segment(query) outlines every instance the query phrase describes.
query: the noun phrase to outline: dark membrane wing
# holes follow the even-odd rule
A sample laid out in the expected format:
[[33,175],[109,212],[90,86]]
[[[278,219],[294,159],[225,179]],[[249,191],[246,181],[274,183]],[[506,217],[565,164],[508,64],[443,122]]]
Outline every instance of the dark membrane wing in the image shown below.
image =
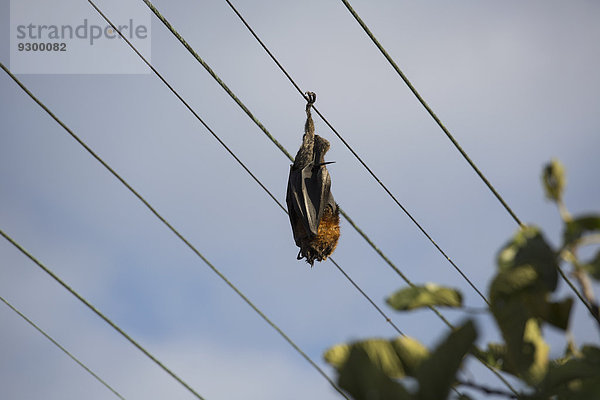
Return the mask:
[[314,168],[311,164],[300,170],[295,170],[291,168],[288,182],[288,186],[286,200],[288,208],[290,220],[296,242],[301,238],[317,236],[319,223],[330,196],[330,190],[331,180],[328,171],[323,167]]
[[306,214],[307,209],[305,205],[307,201],[304,197],[304,191],[302,190],[303,182],[301,170],[295,170],[291,167],[288,182],[286,200],[290,222],[292,227],[294,238],[296,245],[300,246],[301,240],[308,237],[308,232],[310,232],[306,225],[308,218]]

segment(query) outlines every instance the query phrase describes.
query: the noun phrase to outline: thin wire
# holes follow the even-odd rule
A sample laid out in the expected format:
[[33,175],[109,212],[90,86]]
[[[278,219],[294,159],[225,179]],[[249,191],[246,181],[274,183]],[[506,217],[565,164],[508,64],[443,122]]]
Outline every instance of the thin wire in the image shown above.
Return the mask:
[[[287,157],[293,162],[293,159],[289,152],[278,142],[248,109],[195,51],[160,13],[149,0],[142,0],[181,43],[220,85],[230,96]],[[340,212],[352,226],[383,259],[410,287],[416,287],[373,242],[340,207]],[[518,393],[503,376],[499,372],[489,365],[482,358],[477,358],[487,368],[493,373],[512,391],[516,394]],[[483,299],[489,305],[488,301],[483,295],[458,268],[442,250],[442,253],[446,258],[463,276]],[[434,306],[427,306],[452,330],[456,329]],[[330,127],[337,135],[337,132],[325,119],[318,110],[314,109],[319,115]],[[421,226],[417,224],[435,246],[441,251],[439,247],[424,230]],[[416,224],[416,220],[398,203]],[[342,138],[338,133],[338,137],[350,148]],[[382,184],[372,172],[372,174],[383,187],[383,182]],[[352,153],[358,158],[358,156],[351,148]],[[365,163],[362,164],[370,171]]]
[[[269,325],[283,338],[331,384],[335,390],[339,392],[346,399],[350,400],[331,378],[273,322],[256,306],[224,275],[206,258],[177,230],[143,197],[123,178],[101,158],[84,142],[40,101],[0,62],[0,67],[41,107],[60,125],[89,153],[133,194],[172,232],[197,256],[234,291]],[[108,323],[120,332],[148,356],[179,382],[200,399],[203,399],[193,389],[157,360],[149,353],[134,341],[115,325],[75,292],[16,243],[0,230],[0,234],[23,252],[78,298],[99,315]],[[90,0],[88,0],[100,14],[101,13]],[[113,24],[113,29],[117,30]]]
[[[313,106],[314,110],[354,156],[384,190],[425,236],[452,266],[482,299],[489,306],[491,305],[485,296],[468,277],[443,250],[406,208],[402,204],[347,142],[321,113],[317,107]],[[290,75],[263,42],[247,22],[241,14],[229,0],[225,0],[226,2],[257,41],[301,95],[306,98],[303,92]],[[200,61],[201,59],[193,52],[194,56]],[[178,33],[171,31],[178,37]],[[149,0],[143,0],[148,4]],[[226,91],[231,92],[226,87]],[[158,15],[157,11],[152,10]],[[202,65],[206,64],[202,61]],[[218,77],[214,77],[220,81]],[[364,233],[360,234],[364,237]],[[162,16],[159,17],[162,21]],[[353,222],[351,225],[355,226]]]
[[[520,220],[516,214],[467,154],[450,132],[412,84],[396,63],[370,30],[366,24],[352,7],[347,0],[341,0],[351,14],[387,60],[415,96],[446,135],[452,143],[497,199],[514,220],[522,229],[526,225]],[[559,273],[563,279],[589,310],[589,304],[581,298],[582,296],[568,277],[558,268]]]
[[352,7],[347,0],[341,0],[348,10],[380,51],[423,106],[463,157],[486,185],[518,225],[519,224],[522,228],[524,225],[515,213],[480,170],[437,116],[408,79],[388,53],[378,41],[358,14]]
[[[147,350],[125,332],[111,320],[90,303],[55,274],[7,234],[0,228],[0,235],[2,236],[56,281],[114,329],[149,358],[178,382],[182,385],[199,400],[205,400],[196,391],[161,362]],[[0,62],[0,66],[5,67]]]
[[593,309],[593,306],[585,299],[583,295],[569,279],[564,272],[560,266],[557,266],[557,269],[560,275],[566,282],[575,293],[576,295],[579,299],[584,305],[597,322],[600,324]]
[[401,336],[406,336],[393,322],[385,313],[360,287],[339,265],[331,256],[329,259],[336,267],[346,278],[373,306],[385,319]]
[[[489,307],[490,303],[484,295],[449,257],[398,200],[329,122],[314,105],[314,110],[351,152],[364,167],[420,230],[478,294]],[[150,8],[154,13],[188,50],[221,85],[232,98],[245,110],[248,110],[214,72],[185,41],[179,34],[148,0],[143,0]],[[246,27],[284,74],[300,94],[306,99],[304,93],[290,75],[229,0],[225,0],[230,7]],[[340,213],[346,218],[351,225],[398,275],[411,287],[416,287],[372,241],[341,208]],[[482,359],[476,356],[480,361],[505,384],[513,393],[518,394],[509,382],[496,370]],[[427,306],[452,330],[456,329],[434,306]],[[271,136],[257,120],[248,111],[247,113],[270,138]]]
[[101,378],[82,362],[42,329],[31,320],[25,315],[0,295],[0,300],[13,311],[17,314],[51,342],[68,356],[103,385],[113,393],[120,399],[125,400],[125,398],[120,394],[105,381]]
[[[276,326],[238,290],[211,264],[182,236],[163,218],[122,178],[114,172],[111,167],[102,160],[41,102],[25,87],[20,82],[1,62],[0,67],[35,101],[54,119],[81,145],[131,191],[168,227],[201,258],[216,273],[231,287],[270,325],[291,344],[293,348],[297,350],[312,366],[316,368],[319,372],[344,398],[349,399],[326,374],[298,347]],[[341,209],[342,213],[357,230],[371,245],[379,254],[383,256],[387,263],[391,265],[394,269],[409,285],[414,286],[391,262],[366,236],[349,218]],[[429,306],[452,330],[453,326],[434,308]],[[88,1],[112,26],[120,35],[119,31],[92,2]],[[374,302],[351,280],[350,281],[374,306]],[[121,35],[139,56],[143,58],[139,52]],[[377,306],[376,308],[384,317],[389,323],[389,319]],[[402,335],[404,334],[392,323],[392,326]],[[172,87],[164,80],[162,81],[173,91]],[[502,376],[498,377],[509,386]],[[175,93],[180,100],[184,101],[180,96]],[[156,70],[151,66],[150,67],[156,72]],[[186,386],[184,382],[179,382]],[[167,367],[161,365],[164,369]],[[492,372],[497,373],[493,369]],[[348,279],[349,277],[344,273]],[[158,363],[156,359],[153,360]],[[150,357],[153,356],[146,354]],[[339,268],[339,265],[335,265]]]
[[203,59],[199,57],[192,47],[184,39],[159,12],[149,0],[143,0],[150,9],[173,34],[180,42],[184,46],[221,86],[254,122],[267,136],[287,157],[291,161],[293,162],[293,157],[270,133],[264,126],[251,112],[237,97],[217,75]]
[[[254,180],[285,213],[288,214],[286,209],[272,193],[250,170],[221,139],[204,121],[193,109],[166,80],[156,69],[133,45],[112,23],[92,2],[92,5],[109,24],[118,32],[132,49],[143,61],[170,90],[184,105],[202,124],[242,167]],[[378,306],[374,302],[330,256],[330,259],[338,269],[349,281],[365,298],[368,302],[372,304],[375,308],[385,319],[399,334],[404,336],[404,334]],[[284,147],[280,145],[284,152],[288,154]]]
[[[153,66],[151,66],[139,52],[121,33],[116,27],[96,6],[91,0],[87,0],[96,10],[123,38],[129,45],[146,63],[161,79],[174,93],[196,116],[205,126],[206,128],[210,130],[204,123],[200,118],[174,90],[160,75]],[[371,246],[403,279],[406,283],[413,287],[415,286],[391,261],[381,252],[362,230],[361,231],[358,227],[343,210],[339,209],[342,214],[348,221]],[[237,98],[233,93],[228,90],[228,92],[234,99],[259,126],[283,152],[287,155],[289,159],[293,161],[293,159],[289,153],[273,138],[264,127]],[[365,297],[372,305],[374,305],[378,312],[382,314],[391,325],[397,330],[399,334],[404,335],[391,321],[380,308],[376,306],[374,302],[368,297],[344,271],[340,269],[339,265],[335,264],[341,271],[349,280]],[[197,56],[191,47],[186,43],[182,37],[177,34],[167,21],[163,19],[155,8],[146,0],[144,0],[157,16],[159,16],[163,21],[168,28],[173,31],[179,39],[186,47],[190,51],[199,59],[197,60],[202,62],[199,56]],[[454,329],[454,327],[435,307],[429,306],[429,307],[450,329]],[[265,187],[250,172],[237,158],[230,150],[226,147],[234,157],[251,175],[269,194],[279,205],[283,210],[283,207]],[[84,143],[78,140],[84,147],[106,167],[114,174],[114,171],[94,154]],[[121,178],[117,175],[118,179],[131,190],[139,197],[135,191]],[[156,216],[170,228],[173,229],[168,223],[168,222],[158,215]],[[331,380],[321,371],[327,380],[339,391],[339,390]],[[141,198],[140,198],[144,203],[148,207],[156,214],[156,213],[150,206],[150,205]],[[219,79],[216,75],[214,75],[218,82],[222,84],[226,88],[225,84]],[[499,376],[500,379],[508,385],[508,384],[503,377]],[[308,360],[318,369],[320,369],[310,359]],[[224,143],[211,131],[216,138],[224,145]],[[211,74],[215,73],[206,65],[211,73]],[[179,237],[186,242],[185,238],[181,236]],[[324,119],[322,115],[319,113],[320,117]],[[259,309],[255,309],[256,311],[260,313]],[[237,293],[243,296],[241,292]],[[345,396],[341,391],[340,393],[345,397]],[[279,333],[283,335],[283,331]],[[487,364],[486,367],[491,368]],[[497,373],[493,369],[492,372]],[[186,243],[190,246],[192,244]],[[297,350],[301,350],[300,349],[296,347]],[[9,71],[6,71],[11,75]],[[67,129],[66,126],[62,125]],[[199,253],[197,254],[202,257]],[[449,258],[447,259],[452,262]],[[46,109],[48,112],[50,111]],[[511,388],[511,390],[515,390]]]
[[[221,86],[230,96],[273,142],[289,159],[293,161],[293,159],[289,152],[278,142],[229,88],[173,27],[149,0],[143,0],[146,4],[180,42]],[[454,268],[485,302],[489,307],[490,303],[482,293],[453,261],[449,257],[416,220],[402,205],[381,181],[335,129],[324,117],[315,106],[312,107],[315,111],[368,171],[412,221]],[[353,228],[380,254],[382,254],[365,234],[349,217],[343,210],[340,210],[341,214],[346,218]],[[273,59],[275,59],[270,52],[229,1],[226,0],[228,3]],[[299,92],[304,96],[301,90],[283,68],[279,62],[275,61]],[[398,272],[397,268],[393,267]]]
[[[268,131],[249,110],[226,85],[207,64],[160,13],[149,0],[143,0],[146,4],[161,21],[207,71],[223,88],[245,112],[291,161],[294,161],[290,154]],[[412,287],[416,287],[370,239],[340,207],[340,212],[348,221],[351,225],[404,281]],[[454,326],[433,306],[428,306],[450,329],[454,330]],[[512,390],[517,393],[512,387],[498,372],[488,365],[484,363],[494,374]],[[360,292],[375,306],[375,303],[349,278],[345,272],[341,271]],[[485,297],[470,281],[461,271],[459,271],[483,299],[489,306],[489,303]],[[421,229],[437,248],[441,251],[441,249],[421,227]],[[378,306],[374,307],[391,323],[391,321]],[[328,125],[337,133],[334,129],[317,110],[315,110]],[[442,250],[442,254],[458,269],[458,268]],[[404,334],[393,324],[391,325],[402,335]],[[417,222],[405,211],[415,223]],[[340,137],[342,141],[346,142]]]

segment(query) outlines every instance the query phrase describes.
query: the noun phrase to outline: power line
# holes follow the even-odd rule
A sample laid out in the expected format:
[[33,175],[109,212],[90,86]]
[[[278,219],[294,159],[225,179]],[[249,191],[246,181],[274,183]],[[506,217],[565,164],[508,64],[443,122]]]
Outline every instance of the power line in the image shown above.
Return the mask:
[[242,109],[248,116],[286,156],[289,160],[293,162],[294,158],[275,138],[241,101],[229,88],[211,68],[194,50],[185,40],[160,13],[149,0],[143,0],[148,7],[180,42],[195,58],[206,70],[220,85],[227,93]]
[[[400,270],[388,259],[383,254],[374,244],[356,225],[342,210],[342,213],[348,220],[351,224],[367,241],[384,259],[405,281],[405,282],[411,286],[414,286],[414,284],[408,280]],[[441,319],[445,322],[448,327],[452,329],[454,328],[450,322],[435,308],[434,307],[430,307],[438,316]],[[120,33],[116,28],[96,6],[92,2],[88,0],[88,1],[100,14],[104,18],[109,22],[116,31]],[[366,297],[369,302],[375,306],[374,302],[369,298],[366,295],[351,279],[349,279],[352,284]],[[148,64],[140,53],[126,40],[128,43],[137,54],[152,68],[155,73],[157,73],[157,72],[152,66]],[[387,321],[391,323],[390,319],[383,313],[379,307],[374,307],[378,310],[377,311],[381,313]],[[161,78],[166,85],[173,91],[174,91],[170,85],[161,77]],[[92,153],[90,149],[86,147],[84,143],[80,142],[87,150],[91,152],[91,154],[95,156],[96,155]],[[392,325],[400,334],[404,334],[393,324]],[[127,183],[118,177],[127,187]],[[175,93],[178,97],[179,98],[183,101],[183,100],[180,96]],[[342,271],[347,278],[349,278],[346,273]],[[104,167],[111,168],[106,165],[107,164],[102,163],[106,166]],[[335,264],[338,268],[339,270],[339,265]],[[149,207],[149,204],[145,203],[148,207]],[[165,223],[167,222],[163,220],[164,224]],[[285,152],[285,149],[282,150]],[[182,38],[179,40],[183,40]],[[259,184],[261,183],[257,181]],[[158,218],[162,220],[160,217]],[[168,23],[167,26],[169,27]],[[15,79],[14,76],[13,79]],[[273,197],[272,194],[271,197]],[[280,207],[282,207],[281,204]],[[182,240],[184,240],[183,237]],[[274,139],[273,140],[276,142]]]
[[[182,240],[189,246],[191,245],[186,239],[176,232],[168,222],[158,214],[156,212],[153,208],[118,175],[82,141],[44,105],[26,88],[20,82],[1,62],[0,66],[19,86],[51,116],[77,141],[93,156],[132,192],[168,227]],[[257,312],[273,327],[298,351],[314,366],[343,397],[347,398],[345,395],[327,375],[305,354],[277,327],[273,323],[269,321],[265,315],[261,313],[259,309],[254,307],[251,303],[249,303],[253,309]],[[430,306],[439,317],[451,328],[454,327],[434,308]],[[250,302],[242,293],[235,289],[230,282],[226,281],[233,288],[246,302]],[[205,258],[192,247],[191,247],[196,253],[200,257],[212,268],[214,268]],[[404,275],[387,259],[386,261],[402,276]],[[223,280],[227,279],[219,273],[217,269],[213,269]],[[371,241],[370,243],[375,250],[382,255],[381,251],[375,247]],[[106,18],[95,6],[91,1],[89,1],[100,14],[106,19]],[[378,307],[376,307],[379,312],[388,320],[389,320]],[[113,29],[120,33],[116,27],[111,23]],[[367,239],[366,235],[359,230],[360,234]],[[395,325],[392,324],[399,333],[402,334]],[[499,374],[499,378],[502,379],[508,386],[508,384]],[[410,281],[406,281],[409,285],[414,286]],[[366,298],[374,305],[375,305],[370,298]],[[356,228],[357,228],[350,219],[349,221]],[[357,287],[365,297],[364,292]],[[356,285],[351,279],[351,283],[356,286]],[[135,48],[133,49],[141,56]],[[497,373],[497,372],[492,369],[492,372]],[[129,46],[133,46],[129,42]],[[169,87],[171,86],[165,82]],[[339,268],[339,265],[335,265]],[[491,368],[486,365],[486,367]]]
[[[443,123],[412,84],[393,59],[377,39],[356,11],[352,7],[347,0],[341,0],[348,10],[400,77],[422,105],[446,135],[455,147],[493,194],[521,229],[526,225],[520,220],[516,214],[467,154]],[[596,319],[596,313],[593,312],[590,306],[572,282],[562,271],[558,266],[558,272],[563,279]]]
[[[411,214],[399,201],[362,159],[321,113],[314,105],[314,110],[370,174],[425,236],[471,287],[483,300],[489,307],[490,303],[485,296],[468,277],[443,250]],[[293,159],[289,152],[282,146],[231,90],[174,28],[169,22],[156,8],[149,0],[143,0],[146,4],[157,17],[206,70],[257,125],[289,159],[293,161]],[[270,51],[229,0],[225,0],[240,19],[294,86],[301,95],[305,98],[304,93]],[[341,213],[353,227],[368,243],[372,243],[365,234],[349,217],[344,210],[340,209]]]
[[594,305],[589,303],[579,291],[573,283],[567,276],[559,265],[557,265],[557,269],[560,276],[565,280],[568,285],[587,309],[590,313],[593,318],[600,324],[600,322],[598,319],[598,313],[594,309]]
[[383,55],[406,84],[415,96],[446,135],[452,143],[493,194],[519,226],[524,226],[524,225],[507,203],[467,154],[453,136],[411,83],[395,62],[375,37],[360,17],[352,7],[347,0],[341,0],[348,10],[356,20]]
[[[269,325],[330,383],[335,390],[348,400],[350,400],[331,378],[290,338],[255,305],[205,257],[177,230],[143,197],[123,178],[99,156],[69,128],[38,99],[0,62],[0,67],[42,108],[62,127],[91,155],[133,194],[173,233],[197,256],[234,291]],[[0,234],[8,240],[79,299],[137,347],[199,399],[204,400],[192,388],[127,335],[122,330],[63,282],[1,230]],[[88,0],[100,14],[101,13],[90,0]],[[116,31],[116,26],[112,26]]]
[[[322,119],[346,146],[358,160],[396,203],[407,215],[412,221],[433,244],[437,249],[450,263],[487,304],[489,306],[488,300],[453,261],[444,252],[424,229],[401,204],[383,183],[329,122],[317,109],[313,104],[313,108]],[[268,48],[252,28],[241,14],[229,0],[225,0],[230,7],[253,36],[259,43],[300,94],[305,97],[303,92],[290,75]],[[342,210],[342,214],[357,231],[384,259],[409,285],[413,285],[408,280],[383,254],[359,227]],[[172,29],[165,18],[165,25],[179,38],[180,35]],[[153,6],[151,9],[162,21],[164,19]],[[201,59],[191,48],[188,48],[200,62]],[[143,0],[148,4],[149,0]],[[201,61],[203,66],[205,61]],[[229,94],[229,88],[226,89]],[[216,77],[215,79],[221,80]]]
[[[232,98],[275,144],[287,155],[290,160],[293,160],[290,154],[273,137],[248,109],[204,61],[172,26],[160,13],[149,0],[143,0],[153,12],[182,44],[203,66]],[[416,286],[400,271],[350,218],[341,208],[340,212],[357,231],[386,262],[410,287]],[[471,282],[433,240],[409,213],[397,202],[398,204],[444,256],[461,274],[472,287],[482,298],[489,307],[489,302],[481,292]],[[509,383],[498,371],[488,364],[483,359],[477,358],[493,373],[512,391],[517,394],[516,390]],[[455,327],[433,306],[428,306],[452,331]],[[345,143],[344,139],[335,130],[324,118],[319,111],[314,109],[319,115],[341,139]],[[372,174],[379,183],[383,186],[383,183],[373,174]],[[362,162],[356,153],[347,145],[352,152]],[[363,163],[364,166],[370,171],[370,169]],[[388,193],[395,199],[389,190]]]
[[393,322],[385,313],[360,287],[339,265],[331,256],[329,259],[336,267],[346,278],[371,304],[385,319],[401,336],[406,336]]
[[[117,28],[91,1],[90,3],[99,13],[127,43],[130,47],[155,74],[195,117],[227,151],[236,161],[253,179],[286,214],[289,214],[286,209],[272,193],[250,170],[222,140],[205,122],[171,85],[166,80],[159,72],[133,45]],[[382,310],[376,304],[335,261],[331,256],[330,259],[335,266],[369,303],[373,305],[377,312],[381,314],[384,318],[400,335],[404,336],[404,334]],[[285,154],[289,154],[286,149],[282,146],[273,138],[274,142],[283,150]]]
[[[152,4],[149,0],[143,0],[153,12],[187,49],[205,68],[246,113],[292,162],[293,160],[290,154],[267,130],[260,122],[215,73],[199,56],[187,42],[183,38],[159,12]],[[340,212],[357,231],[371,246],[403,279],[411,287],[415,286],[383,253],[353,221],[341,208]],[[95,5],[91,0],[87,0],[96,10],[142,59],[157,75],[159,75],[155,68],[150,65],[149,63],[121,33],[116,27]],[[337,264],[335,265],[376,309],[401,335],[404,335],[391,321],[383,312]],[[489,305],[488,301],[482,294],[458,268],[452,261],[423,229],[417,224],[422,231],[442,253],[447,259],[464,277],[484,300]],[[516,394],[516,390],[492,367],[483,360],[478,358],[481,362],[503,382],[506,386]],[[456,328],[433,306],[428,306],[450,329],[454,330]],[[336,131],[324,118],[317,109],[316,111],[328,124],[332,130]],[[174,92],[171,86],[160,76],[161,80]],[[326,375],[325,376],[331,384],[335,385]],[[416,224],[416,220],[407,213]],[[183,99],[178,95],[176,96],[183,101]],[[349,149],[358,157],[351,148]],[[338,134],[341,140],[345,142]],[[403,210],[404,208],[398,203]]]
[[68,356],[103,385],[119,398],[125,400],[125,398],[106,382],[95,373],[75,356],[71,353],[53,338],[31,320],[25,315],[0,295],[0,300],[13,311],[44,336],[52,343]]
[[[171,370],[148,351],[112,321],[67,284],[42,263],[38,260],[0,228],[0,235],[2,236],[15,247],[31,260],[80,301],[108,324],[162,369],[182,385],[199,400],[205,400],[195,390],[178,376]],[[3,69],[5,68],[1,62],[0,65]]]

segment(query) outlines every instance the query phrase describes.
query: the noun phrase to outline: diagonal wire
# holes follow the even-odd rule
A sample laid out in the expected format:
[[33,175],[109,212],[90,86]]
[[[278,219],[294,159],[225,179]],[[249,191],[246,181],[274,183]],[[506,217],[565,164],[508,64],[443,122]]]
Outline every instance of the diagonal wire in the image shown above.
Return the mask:
[[[290,154],[270,133],[250,111],[237,97],[185,40],[162,15],[153,5],[149,0],[143,0],[146,4],[153,12],[182,44],[223,88],[232,98],[259,127],[281,150],[289,159],[294,161]],[[415,287],[415,284],[396,266],[355,223],[340,207],[340,212],[353,227],[396,273],[411,287]],[[443,315],[435,306],[427,306],[452,330],[456,329]],[[489,369],[514,392],[517,393],[512,387],[497,371],[480,359],[488,369]],[[463,273],[459,270],[463,276],[479,294],[489,306],[489,303],[485,297],[470,281]],[[455,265],[437,245],[425,231],[421,229],[434,244],[451,263]],[[316,112],[329,124],[320,113],[315,109]],[[385,314],[376,307],[380,313]],[[329,125],[333,130],[337,133],[331,125]],[[416,224],[416,222],[412,216],[411,217]],[[374,305],[373,301],[369,301]]]
[[594,310],[594,305],[587,301],[584,296],[577,288],[564,272],[560,266],[561,265],[557,265],[557,270],[561,277],[565,280],[568,285],[587,309],[590,313],[593,318],[600,324],[600,320],[598,320],[598,312]]
[[[412,84],[393,59],[377,39],[356,11],[355,11],[347,0],[341,0],[348,10],[394,69],[422,105],[446,135],[462,156],[485,184],[518,225],[522,228],[526,225],[520,220],[516,214],[485,176],[464,150],[439,118]],[[563,279],[574,292],[577,296],[595,317],[589,306],[571,280],[558,268],[559,273]]]
[[[171,85],[166,80],[160,73],[135,47],[105,15],[91,2],[90,3],[96,10],[127,43],[132,49],[155,74],[182,103],[202,124],[211,134],[227,151],[236,161],[286,214],[289,214],[286,209],[272,193],[250,170],[222,140],[205,122]],[[342,268],[334,259],[330,257],[331,261],[336,267],[346,278],[376,310],[380,314],[384,317],[385,321],[389,323],[396,332],[403,336],[405,335],[385,313],[360,287]],[[287,150],[275,140],[276,144],[288,155]]]
[[[102,160],[63,123],[25,87],[18,80],[1,62],[0,67],[35,101],[64,128],[93,156],[144,203],[148,208],[200,257],[231,287],[258,313],[277,331],[314,367],[321,373],[324,377],[344,398],[349,399],[326,374],[300,349],[256,307],[250,303],[248,299],[240,292],[217,270],[182,236],[163,218],[136,192]],[[342,210],[340,210],[355,228],[386,261],[410,286],[415,286],[406,277],[366,236],[349,218]],[[88,1],[110,24],[128,43],[139,56],[143,58],[140,54],[119,31],[90,0]],[[387,320],[389,320],[381,310],[352,280],[349,281],[364,295]],[[446,324],[449,328],[454,329],[453,325],[434,307],[429,306]],[[511,390],[515,391],[506,380],[484,362],[485,366],[498,375],[498,376]],[[349,278],[337,264],[335,262],[336,267],[341,270],[347,278]],[[167,82],[164,83],[172,90],[173,90]],[[392,325],[403,335],[393,324]]]
[[[259,127],[281,150],[290,160],[294,160],[289,153],[285,150],[248,109],[225,84],[208,65],[193,49],[185,40],[160,13],[149,0],[143,0],[144,2],[182,44],[223,88],[232,98]],[[369,171],[394,199],[398,204],[444,256],[459,272],[480,296],[489,306],[489,302],[485,297],[468,278],[452,261],[417,222],[395,198],[377,177],[371,171],[345,141],[322,115],[316,108],[315,110],[319,115],[330,127]],[[340,212],[354,228],[399,276],[411,287],[416,287],[372,241],[354,222],[341,208]],[[516,390],[510,384],[500,373],[481,358],[475,355],[478,360],[501,380],[513,393],[518,394]],[[434,306],[428,306],[450,329],[454,330],[455,328]],[[298,86],[294,84],[295,87],[302,93]],[[291,80],[291,78],[286,72],[286,76]],[[282,68],[278,62],[276,63]],[[250,30],[251,28],[246,24]]]
[[[370,168],[329,122],[321,113],[317,108],[313,106],[315,111],[363,166],[395,202],[444,257],[483,300],[489,307],[489,302],[485,296],[468,277],[454,262],[433,239],[427,232],[410,213],[396,198]],[[289,159],[294,160],[289,153],[272,135],[218,76],[210,67],[195,51],[156,8],[149,0],[143,0],[146,4],[161,21],[181,43],[222,87],[230,96]],[[272,54],[252,29],[233,5],[227,0],[225,0],[244,24],[267,52],[302,96],[305,98],[303,92]],[[379,253],[368,237],[350,218],[343,210],[340,210],[342,214],[359,234]],[[397,272],[396,268],[392,267]]]
[[[429,239],[442,254],[455,268],[489,306],[489,302],[486,298],[460,269],[454,263],[418,223],[398,201],[393,195],[354,151],[339,134],[335,129],[313,105],[313,108],[318,114],[343,142],[371,174],[384,188],[395,201]],[[148,0],[143,0],[152,10],[157,16],[187,48],[194,56],[223,87],[234,99],[241,107],[246,108],[230,90],[206,64],[197,54],[171,26],[168,22]],[[391,268],[410,286],[416,286],[408,278],[375,244],[342,209],[339,210],[351,225]],[[302,91],[293,79],[266,46],[229,0],[225,0],[251,33],[282,71],[302,96],[305,97]],[[452,327],[448,320],[435,308],[431,308],[445,323],[447,326]],[[266,132],[269,137],[271,137],[270,133]]]
[[206,70],[221,86],[227,93],[266,135],[286,156],[289,160],[293,162],[294,158],[275,138],[266,128],[239,99],[220,78],[212,69],[194,50],[166,19],[162,15],[149,0],[142,0],[159,19],[180,42],[196,59]]
[[[54,114],[21,83],[0,61],[0,67],[41,107],[62,127],[91,155],[133,194],[173,233],[191,250],[240,297],[295,350],[325,378],[345,399],[350,400],[347,396],[327,374],[288,336],[255,305],[224,275],[177,230],[143,197],[123,178],[99,156]],[[114,328],[148,356],[199,399],[204,400],[194,390],[127,335],[119,328],[67,285],[20,246],[0,229],[0,234],[8,240],[61,284]]]
[[390,324],[394,329],[397,332],[402,336],[406,336],[394,323],[378,305],[372,300],[354,280],[350,277],[332,257],[329,257],[329,259],[334,265],[344,276],[367,300],[376,310],[379,314],[383,316],[386,322]]
[[[182,385],[199,400],[205,400],[194,389],[148,351],[112,321],[67,284],[43,264],[39,261],[24,248],[8,235],[0,228],[0,235],[13,245],[51,277],[73,295],[86,306],[114,329],[162,369]],[[4,66],[0,62],[0,66]]]
[[13,311],[45,337],[81,367],[91,375],[99,382],[108,389],[120,399],[125,400],[125,398],[95,373],[75,356],[71,353],[53,338],[31,320],[14,306],[0,295],[0,300]]
[[405,83],[418,100],[446,135],[462,156],[494,195],[501,204],[520,227],[525,226],[512,209],[471,159],[446,127],[411,83],[395,62],[379,42],[358,14],[352,7],[347,0],[341,0],[348,10],[380,51]]

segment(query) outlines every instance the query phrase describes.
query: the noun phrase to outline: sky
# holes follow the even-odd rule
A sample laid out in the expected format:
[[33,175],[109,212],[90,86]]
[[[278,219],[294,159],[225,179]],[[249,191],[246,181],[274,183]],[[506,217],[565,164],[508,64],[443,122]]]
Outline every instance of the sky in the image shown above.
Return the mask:
[[[129,192],[2,72],[0,76],[0,227],[186,381],[206,399],[336,399],[341,398],[323,378]],[[558,246],[563,229],[554,205],[545,199],[540,182],[541,169],[552,157],[562,160],[569,176],[565,202],[573,215],[599,211],[600,87],[600,5],[593,1],[430,1],[355,1],[351,3],[456,139],[524,222],[541,227],[549,241]],[[187,239],[333,378],[336,374],[322,359],[323,352],[334,344],[370,337],[393,337],[397,334],[329,261],[313,266],[298,260],[288,218],[154,74],[18,74],[18,78],[68,126],[155,207]],[[495,272],[495,254],[517,229],[516,225],[400,79],[340,1],[283,1],[233,2],[302,89],[317,92],[317,107],[448,255],[484,293]],[[190,399],[194,397],[7,242],[0,239],[0,293],[128,399]],[[154,1],[160,11],[287,150],[295,154],[303,134],[305,102],[224,1]],[[461,289],[469,307],[482,307],[483,302],[318,117],[315,131],[331,142],[329,172],[336,201],[402,271],[416,284],[431,282]],[[284,204],[290,162],[153,15],[151,19],[151,63],[278,199]],[[0,391],[6,399],[111,399],[113,395],[4,305],[0,304]],[[406,334],[434,346],[448,331],[431,311],[396,313],[384,304],[386,296],[407,285],[342,218],[342,236],[333,257]],[[577,344],[598,343],[598,332],[581,304],[576,304],[570,325]],[[9,0],[0,0],[0,62],[10,67]],[[108,18],[127,20],[128,12],[147,13],[143,1],[123,0],[123,7],[106,7]],[[476,316],[480,345],[498,338],[491,318]],[[501,384],[479,365],[468,363],[471,377],[496,388]],[[544,329],[554,357],[560,355],[565,345],[560,331]],[[143,66],[134,53],[119,60],[132,70]],[[465,312],[445,310],[443,314],[456,324],[468,317]],[[573,295],[561,282],[558,297]]]

